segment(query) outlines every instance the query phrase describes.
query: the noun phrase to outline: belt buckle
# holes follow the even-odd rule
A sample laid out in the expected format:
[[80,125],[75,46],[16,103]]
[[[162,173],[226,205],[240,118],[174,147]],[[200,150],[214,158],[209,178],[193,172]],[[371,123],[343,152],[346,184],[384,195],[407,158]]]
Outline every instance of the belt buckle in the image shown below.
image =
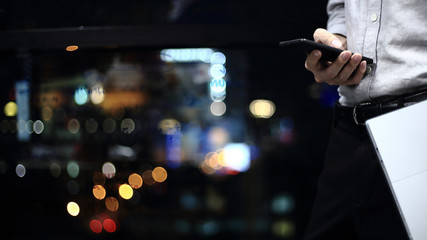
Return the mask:
[[353,109],[353,119],[355,124],[359,126],[364,126],[366,125],[365,122],[359,122],[358,118],[357,117],[357,111],[358,107],[361,107],[366,106],[371,104],[371,102],[364,102],[366,103],[362,103],[354,106]]

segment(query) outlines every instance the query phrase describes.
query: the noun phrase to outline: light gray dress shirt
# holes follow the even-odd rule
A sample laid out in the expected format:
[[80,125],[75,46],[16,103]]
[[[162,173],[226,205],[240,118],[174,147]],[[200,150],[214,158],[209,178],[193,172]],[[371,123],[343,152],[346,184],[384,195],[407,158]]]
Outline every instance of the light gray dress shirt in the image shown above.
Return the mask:
[[427,87],[427,0],[329,0],[327,10],[329,17],[327,30],[333,33],[339,33],[347,37],[348,50],[359,53],[374,59],[375,64],[367,68],[368,73],[362,80],[361,84],[350,86],[340,86],[338,90],[340,97],[339,101],[343,105],[352,106],[359,103],[370,101],[380,98],[405,94],[416,91]]

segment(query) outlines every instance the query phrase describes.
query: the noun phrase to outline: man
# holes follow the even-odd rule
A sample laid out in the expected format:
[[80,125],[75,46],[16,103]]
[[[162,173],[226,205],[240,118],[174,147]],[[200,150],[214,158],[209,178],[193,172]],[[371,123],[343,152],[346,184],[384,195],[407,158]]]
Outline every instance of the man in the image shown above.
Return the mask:
[[[307,56],[305,67],[313,73],[316,82],[340,85],[338,89],[340,97],[334,112],[334,122],[331,133],[323,170],[318,183],[318,191],[309,224],[306,231],[305,240],[324,239],[376,239],[397,240],[409,239],[367,133],[364,123],[369,118],[427,99],[427,76],[427,3],[423,0],[329,0],[327,8],[329,18],[327,29],[317,29],[314,34],[315,41],[346,50],[333,62],[324,62],[319,60],[322,53],[316,50]],[[362,58],[362,54],[374,59],[374,64],[368,65]]]

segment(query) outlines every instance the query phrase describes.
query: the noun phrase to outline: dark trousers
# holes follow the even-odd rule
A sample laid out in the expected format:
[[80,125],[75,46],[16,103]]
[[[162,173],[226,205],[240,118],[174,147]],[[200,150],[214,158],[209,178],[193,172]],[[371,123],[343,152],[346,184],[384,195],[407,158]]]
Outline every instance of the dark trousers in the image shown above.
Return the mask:
[[318,181],[318,191],[304,240],[321,240],[325,239],[332,240],[336,239],[345,240],[355,239],[364,240],[372,239],[379,240],[403,240],[408,239],[407,234],[388,185],[365,127],[345,122],[335,119],[330,138],[323,170]]

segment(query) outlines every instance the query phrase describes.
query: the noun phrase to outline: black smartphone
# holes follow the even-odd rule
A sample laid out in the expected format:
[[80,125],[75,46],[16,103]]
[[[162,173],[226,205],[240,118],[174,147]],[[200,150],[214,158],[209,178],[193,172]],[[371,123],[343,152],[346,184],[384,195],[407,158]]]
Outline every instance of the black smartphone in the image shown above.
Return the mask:
[[[343,50],[336,48],[304,38],[301,38],[292,40],[285,41],[279,42],[279,46],[284,47],[298,48],[298,51],[302,51],[306,55],[310,53],[314,50],[318,50],[322,52],[322,55],[321,60],[329,61],[333,62],[339,55]],[[373,59],[363,56],[362,57],[362,61],[366,60],[367,64],[371,64],[373,63]]]

